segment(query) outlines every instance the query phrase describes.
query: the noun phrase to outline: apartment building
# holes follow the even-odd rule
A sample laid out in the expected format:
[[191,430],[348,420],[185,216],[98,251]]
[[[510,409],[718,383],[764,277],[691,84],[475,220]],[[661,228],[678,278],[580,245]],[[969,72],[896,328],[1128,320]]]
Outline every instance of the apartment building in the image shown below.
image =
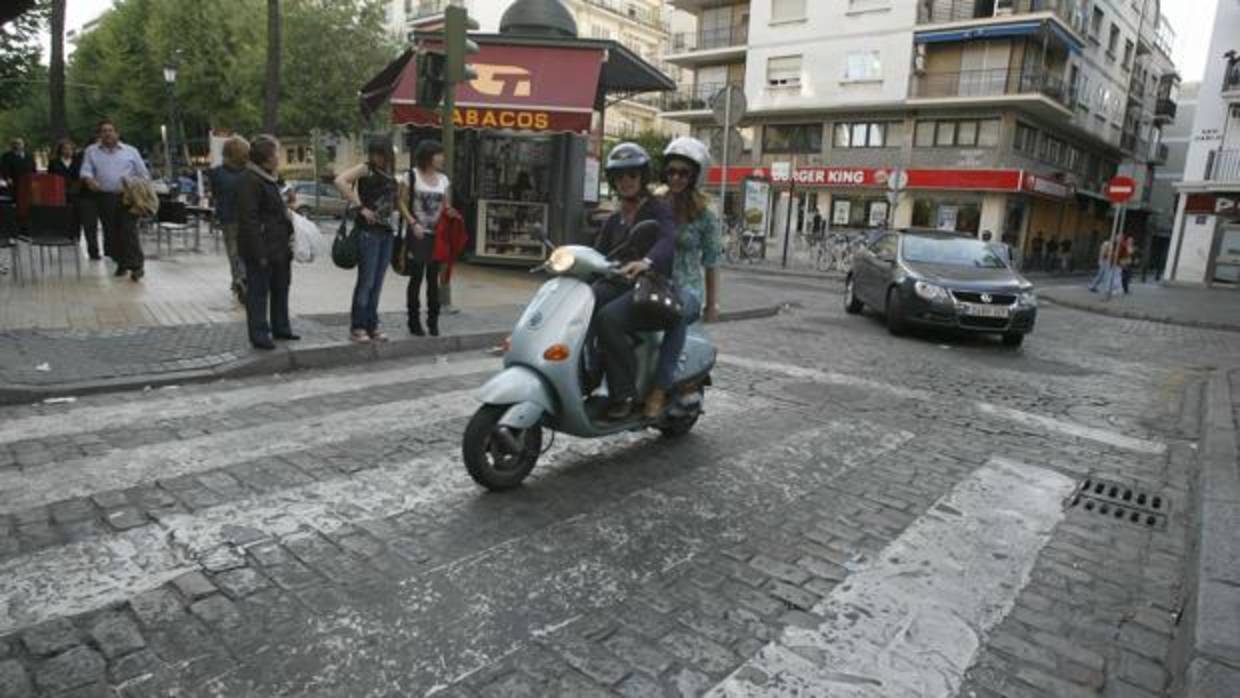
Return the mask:
[[[661,60],[670,49],[672,34],[676,27],[687,28],[694,24],[690,16],[668,8],[666,0],[560,0],[573,15],[581,38],[612,39],[624,45],[677,81],[681,80],[681,68]],[[498,32],[500,19],[513,0],[392,0],[388,7],[388,25],[394,34],[402,37],[419,25],[436,21],[448,5],[464,6],[479,24],[481,33]],[[603,118],[605,135],[611,138],[622,138],[646,131],[656,131],[677,134],[689,132],[682,123],[661,118],[661,100],[659,94],[640,94],[609,104]]]
[[1149,271],[1160,277],[1168,261],[1179,196],[1177,186],[1184,180],[1189,148],[1192,141],[1198,95],[1201,88],[1201,82],[1186,82],[1180,88],[1175,119],[1162,128],[1162,153],[1165,157],[1156,171],[1149,205],[1154,213],[1151,220],[1152,237],[1149,255],[1150,262]]
[[[715,136],[708,99],[725,83],[743,86],[750,106],[740,134],[745,144],[742,166],[729,172],[728,211],[736,212],[741,179],[754,174],[771,176],[774,163],[792,163],[796,194],[779,193],[773,225],[782,230],[779,212],[793,209],[800,225],[816,210],[836,229],[854,230],[891,224],[949,228],[979,234],[988,230],[1030,258],[1035,242],[1067,245],[1078,264],[1088,264],[1110,225],[1110,206],[1101,193],[1105,182],[1123,169],[1146,183],[1161,151],[1159,130],[1172,117],[1178,79],[1170,58],[1169,29],[1155,0],[671,0],[671,4],[698,17],[697,41],[674,45],[666,60],[694,72],[685,89],[664,99],[665,116],[687,122],[700,137]],[[897,197],[887,196],[892,169],[905,170],[908,187]],[[1143,186],[1137,200],[1145,207],[1151,199]],[[1142,213],[1132,213],[1134,229],[1144,226]],[[778,235],[767,248],[779,250]]]
[[1206,72],[1198,91],[1183,179],[1177,187],[1180,194],[1164,278],[1170,281],[1189,284],[1240,284],[1240,0],[1219,0]]

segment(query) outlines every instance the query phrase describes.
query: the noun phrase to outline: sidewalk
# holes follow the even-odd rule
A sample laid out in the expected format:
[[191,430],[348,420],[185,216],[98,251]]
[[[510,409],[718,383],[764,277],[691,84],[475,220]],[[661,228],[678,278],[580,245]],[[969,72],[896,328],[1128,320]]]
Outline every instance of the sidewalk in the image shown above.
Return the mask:
[[1167,286],[1151,283],[1144,284],[1134,283],[1128,296],[1118,292],[1108,301],[1103,293],[1090,293],[1086,281],[1076,285],[1050,287],[1039,290],[1039,295],[1044,299],[1066,307],[1112,316],[1196,327],[1240,332],[1240,290],[1232,289]]
[[[393,341],[379,345],[354,345],[348,341],[349,307],[355,273],[336,269],[325,256],[310,265],[294,265],[291,299],[294,329],[303,338],[267,353],[250,348],[242,309],[229,294],[226,260],[209,249],[202,253],[180,252],[169,258],[148,260],[146,279],[141,283],[112,277],[102,263],[86,263],[82,278],[53,276],[22,287],[0,281],[0,404],[26,402],[53,397],[330,366],[494,347],[506,337],[524,305],[546,279],[524,271],[457,265],[452,284],[454,312],[441,318],[442,337],[412,338],[405,329],[405,278],[389,273],[381,301],[381,321]],[[787,292],[737,278],[722,285],[723,316],[733,320],[774,315],[784,305]]]

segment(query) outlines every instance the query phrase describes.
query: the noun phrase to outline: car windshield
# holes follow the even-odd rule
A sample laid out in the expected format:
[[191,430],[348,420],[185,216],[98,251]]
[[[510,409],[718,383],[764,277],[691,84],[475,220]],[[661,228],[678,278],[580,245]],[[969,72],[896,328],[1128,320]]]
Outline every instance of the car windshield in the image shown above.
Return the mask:
[[903,256],[906,261],[968,267],[1000,269],[1007,267],[996,244],[971,239],[949,238],[938,238],[907,236],[903,242]]

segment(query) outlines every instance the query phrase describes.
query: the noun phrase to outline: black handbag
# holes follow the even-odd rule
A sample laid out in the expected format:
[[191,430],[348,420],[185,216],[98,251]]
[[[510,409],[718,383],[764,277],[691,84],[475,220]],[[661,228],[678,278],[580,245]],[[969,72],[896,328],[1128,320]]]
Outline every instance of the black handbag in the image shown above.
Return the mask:
[[633,310],[643,324],[667,328],[681,321],[684,315],[684,307],[679,289],[673,280],[654,271],[648,271],[639,276],[634,287]]
[[360,258],[360,252],[356,226],[350,229],[348,225],[348,217],[349,213],[347,209],[342,215],[342,219],[332,244],[331,252],[333,263],[341,269],[353,269],[358,265]]

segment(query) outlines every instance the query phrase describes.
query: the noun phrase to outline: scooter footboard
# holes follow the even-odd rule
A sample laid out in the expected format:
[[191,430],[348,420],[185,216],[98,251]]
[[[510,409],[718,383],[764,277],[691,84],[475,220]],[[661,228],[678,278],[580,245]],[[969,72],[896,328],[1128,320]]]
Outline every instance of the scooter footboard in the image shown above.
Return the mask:
[[507,405],[512,406],[500,421],[501,425],[515,428],[527,428],[538,422],[544,414],[555,415],[557,410],[554,393],[541,377],[531,369],[520,365],[515,365],[507,368],[492,378],[478,390],[475,396],[480,402],[493,405]]

